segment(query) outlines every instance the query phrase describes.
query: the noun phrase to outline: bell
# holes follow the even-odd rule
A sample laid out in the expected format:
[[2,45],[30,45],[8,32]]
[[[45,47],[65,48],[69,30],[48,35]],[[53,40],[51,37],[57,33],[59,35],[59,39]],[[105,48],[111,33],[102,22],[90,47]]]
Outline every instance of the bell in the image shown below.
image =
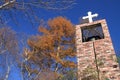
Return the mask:
[[94,37],[92,38],[88,41],[93,41],[97,39]]
[[92,41],[97,40],[102,38],[99,36],[91,36],[93,37],[89,37],[88,36],[87,41]]

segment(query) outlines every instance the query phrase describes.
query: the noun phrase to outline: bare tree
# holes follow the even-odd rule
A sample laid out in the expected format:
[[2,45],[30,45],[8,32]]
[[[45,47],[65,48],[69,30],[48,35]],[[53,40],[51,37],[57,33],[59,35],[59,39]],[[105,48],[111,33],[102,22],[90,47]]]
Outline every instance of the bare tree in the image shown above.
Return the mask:
[[[38,16],[37,15],[37,14],[41,15],[40,12],[41,7],[42,9],[53,10],[64,10],[70,8],[73,4],[74,6],[75,0],[0,0],[0,20],[2,24],[5,24],[10,21],[14,23],[14,24],[18,24],[19,23],[19,19],[26,19],[26,17],[29,21],[29,22],[33,24],[37,22],[40,22],[40,20]],[[18,14],[19,12],[19,16]]]
[[11,72],[11,67],[13,67],[13,66],[17,60],[18,56],[17,57],[18,50],[18,46],[16,36],[14,30],[13,32],[10,28],[4,27],[6,28],[0,28],[0,74],[3,74],[1,75],[0,75],[0,79],[3,80],[8,80],[10,72]]

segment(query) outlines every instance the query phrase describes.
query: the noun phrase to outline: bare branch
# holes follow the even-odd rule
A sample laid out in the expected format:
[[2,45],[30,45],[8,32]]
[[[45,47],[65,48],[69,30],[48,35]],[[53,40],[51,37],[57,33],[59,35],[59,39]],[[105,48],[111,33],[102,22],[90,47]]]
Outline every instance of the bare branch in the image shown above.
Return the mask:
[[10,65],[8,63],[8,56],[6,56],[6,60],[7,70],[4,80],[8,80],[9,75],[10,71]]
[[[9,17],[11,20],[11,17],[9,16],[10,17],[2,16],[6,14],[8,15],[8,14],[12,15],[12,19],[14,19],[10,21],[13,21],[11,22],[15,24],[16,22],[18,25],[17,21],[20,21],[18,20],[22,18],[18,17],[18,15],[13,14],[16,13],[18,14],[19,12],[19,17],[22,12],[22,15],[20,16],[24,16],[27,15],[27,19],[33,26],[33,22],[35,25],[37,21],[38,25],[40,22],[39,16],[35,15],[38,14],[40,14],[38,10],[34,11],[36,10],[33,11],[33,7],[34,9],[38,9],[40,10],[42,8],[48,10],[54,10],[52,11],[60,10],[64,10],[69,9],[75,4],[75,0],[6,0],[4,1],[0,1],[0,14],[1,12],[0,17],[0,19],[3,23],[1,23],[2,25],[5,21],[7,17],[7,21]],[[12,9],[13,11],[12,13],[10,12]],[[24,17],[23,17],[24,19],[26,18]]]
[[15,3],[17,1],[15,0],[11,0],[13,1],[9,1],[1,5],[0,4],[0,9],[2,9],[9,6],[10,5]]

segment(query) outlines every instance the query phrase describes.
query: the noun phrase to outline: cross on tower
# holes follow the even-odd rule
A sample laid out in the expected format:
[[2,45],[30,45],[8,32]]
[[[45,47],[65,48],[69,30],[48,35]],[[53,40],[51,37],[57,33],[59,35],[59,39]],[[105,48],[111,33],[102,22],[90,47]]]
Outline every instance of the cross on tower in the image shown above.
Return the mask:
[[88,16],[85,16],[81,18],[83,19],[87,19],[88,18],[89,19],[89,23],[93,22],[92,18],[95,17],[99,16],[98,15],[97,13],[92,15],[92,12],[89,11],[88,14]]

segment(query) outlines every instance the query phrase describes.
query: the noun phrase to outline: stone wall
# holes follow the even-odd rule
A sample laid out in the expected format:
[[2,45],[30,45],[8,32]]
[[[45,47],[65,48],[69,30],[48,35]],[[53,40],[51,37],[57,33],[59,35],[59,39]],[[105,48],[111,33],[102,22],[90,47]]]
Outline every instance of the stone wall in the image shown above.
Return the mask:
[[[83,77],[82,73],[87,67],[92,66],[92,67],[96,72],[97,70],[97,75],[99,75],[100,80],[102,80],[103,75],[106,78],[113,80],[120,80],[120,73],[118,63],[116,61],[116,57],[113,47],[109,32],[105,19],[101,20],[95,21],[91,23],[87,23],[79,25],[76,25],[76,39],[77,53],[78,69],[78,77],[79,79],[77,80],[81,80],[82,76]],[[101,24],[103,31],[104,35],[104,39],[101,39],[93,41],[86,42],[82,42],[82,36],[81,29],[82,27],[86,27],[86,26],[88,27],[92,25],[96,25],[97,24]]]

